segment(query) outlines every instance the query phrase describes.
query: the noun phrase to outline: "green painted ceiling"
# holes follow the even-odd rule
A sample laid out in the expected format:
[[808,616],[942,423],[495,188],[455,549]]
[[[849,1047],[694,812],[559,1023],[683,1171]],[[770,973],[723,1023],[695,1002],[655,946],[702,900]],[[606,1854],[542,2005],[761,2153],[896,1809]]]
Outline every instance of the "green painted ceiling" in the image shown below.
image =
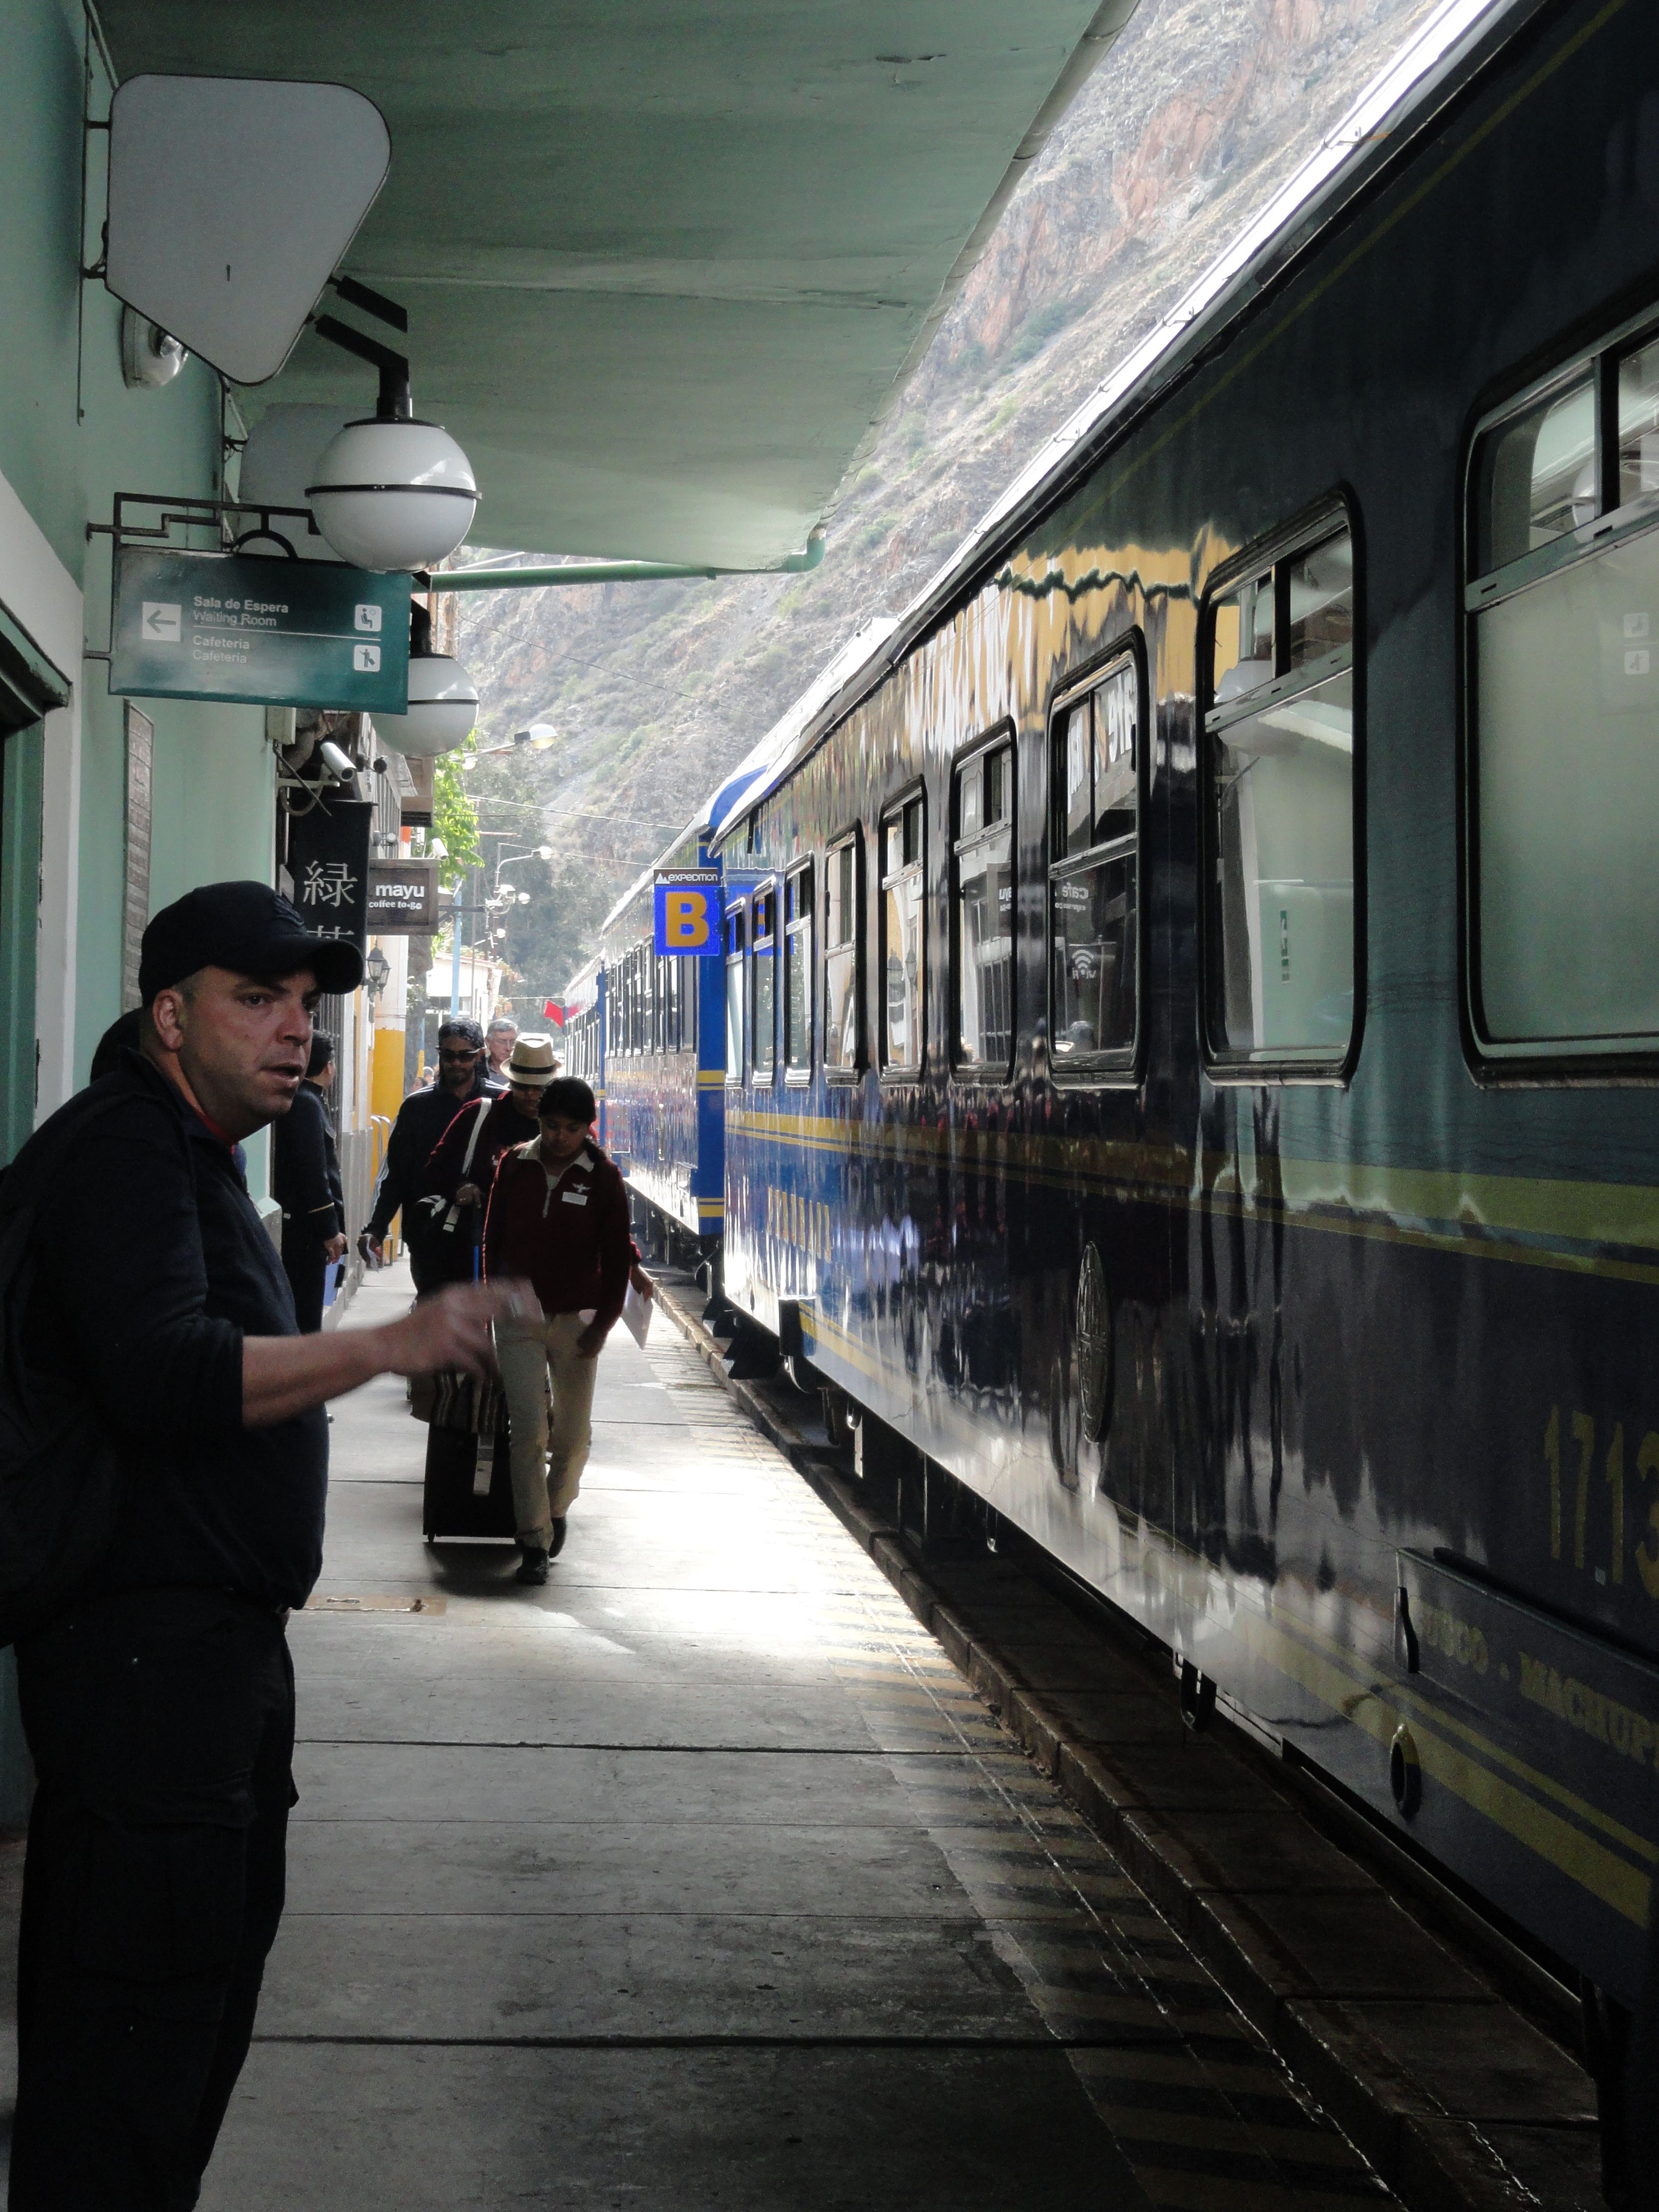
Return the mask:
[[[526,550],[759,564],[802,546],[860,441],[889,404],[1021,167],[1134,3],[1128,0],[501,0],[489,6],[403,0],[100,0],[100,15],[118,70],[333,79],[358,88],[381,107],[393,136],[392,172],[345,265],[408,306],[416,412],[445,423],[468,451],[484,492],[475,539]],[[374,374],[306,334],[281,377],[247,397],[252,414],[275,399],[373,403]]]

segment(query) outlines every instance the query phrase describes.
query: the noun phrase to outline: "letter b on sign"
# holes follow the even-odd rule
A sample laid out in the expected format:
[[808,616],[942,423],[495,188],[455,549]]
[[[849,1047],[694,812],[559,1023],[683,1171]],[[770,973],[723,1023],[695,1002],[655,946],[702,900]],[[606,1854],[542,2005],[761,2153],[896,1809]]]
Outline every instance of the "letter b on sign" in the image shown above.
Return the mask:
[[706,897],[700,890],[667,890],[665,900],[665,937],[669,946],[675,950],[700,949],[707,944],[709,933],[706,909]]
[[720,896],[718,878],[708,883],[659,882],[655,888],[654,950],[659,956],[694,956],[717,951],[720,941]]

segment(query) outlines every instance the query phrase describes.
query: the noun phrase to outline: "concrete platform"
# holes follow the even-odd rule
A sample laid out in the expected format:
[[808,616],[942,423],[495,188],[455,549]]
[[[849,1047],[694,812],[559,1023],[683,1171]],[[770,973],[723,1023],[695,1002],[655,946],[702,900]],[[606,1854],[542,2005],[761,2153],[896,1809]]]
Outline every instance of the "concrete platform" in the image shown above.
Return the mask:
[[[395,1382],[379,1382],[337,1406],[328,1557],[316,1604],[291,1625],[301,1716],[289,1913],[271,1963],[257,2039],[202,2201],[206,2212],[526,2204],[981,2212],[1160,2205],[1217,2212],[1386,2197],[1382,2185],[1066,1799],[1005,1731],[842,1524],[661,1321],[647,1353],[614,1339],[601,1364],[591,1469],[546,1589],[520,1590],[507,1547],[422,1544],[419,1483],[425,1439]],[[393,1311],[408,1288],[387,1274],[364,1285],[346,1326]]]
[[1195,1736],[1183,1727],[1168,1656],[1121,1628],[1013,1537],[997,1552],[947,1545],[926,1556],[834,1456],[811,1401],[783,1385],[732,1382],[700,1316],[702,1301],[681,1278],[659,1286],[664,1307],[731,1397],[785,1453],[1043,1774],[1052,1778],[1181,1940],[1188,1968],[1202,1966],[1413,2212],[1603,2212],[1595,2090],[1582,2063],[1575,1994],[1305,1774],[1224,1724]]

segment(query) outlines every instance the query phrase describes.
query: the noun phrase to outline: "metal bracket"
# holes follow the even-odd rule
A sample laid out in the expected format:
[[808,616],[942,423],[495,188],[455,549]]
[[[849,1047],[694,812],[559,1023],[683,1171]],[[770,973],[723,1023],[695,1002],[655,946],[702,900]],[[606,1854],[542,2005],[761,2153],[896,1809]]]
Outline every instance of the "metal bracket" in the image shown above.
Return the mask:
[[[173,531],[218,529],[221,551],[233,552],[260,538],[269,539],[281,547],[287,559],[303,560],[292,540],[302,535],[323,542],[310,509],[259,502],[176,495],[115,494],[111,523],[88,522],[84,528],[88,543],[98,535],[110,536],[118,545],[153,544],[184,551],[204,550],[176,544]],[[159,510],[157,520],[149,525],[129,519],[129,509]],[[305,525],[303,533],[296,527],[290,535],[273,527],[273,518]],[[257,517],[257,527],[238,531],[232,526],[232,518]]]

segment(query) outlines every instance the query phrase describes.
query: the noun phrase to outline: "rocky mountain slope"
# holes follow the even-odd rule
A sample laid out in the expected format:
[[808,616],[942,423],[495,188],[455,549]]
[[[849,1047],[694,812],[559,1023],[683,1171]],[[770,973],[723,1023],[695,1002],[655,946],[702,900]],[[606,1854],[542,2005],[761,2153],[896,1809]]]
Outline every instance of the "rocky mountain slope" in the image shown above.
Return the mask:
[[526,980],[520,998],[558,989],[581,957],[606,907],[863,621],[910,599],[1022,465],[1297,167],[1431,7],[1435,0],[1142,0],[1136,15],[1051,138],[896,408],[826,517],[830,545],[822,568],[806,575],[488,594],[455,599],[456,648],[481,684],[480,746],[502,743],[533,720],[558,732],[551,750],[480,763],[469,783],[495,852],[550,841],[556,860],[515,865],[513,880],[533,897],[511,921],[506,950]]

